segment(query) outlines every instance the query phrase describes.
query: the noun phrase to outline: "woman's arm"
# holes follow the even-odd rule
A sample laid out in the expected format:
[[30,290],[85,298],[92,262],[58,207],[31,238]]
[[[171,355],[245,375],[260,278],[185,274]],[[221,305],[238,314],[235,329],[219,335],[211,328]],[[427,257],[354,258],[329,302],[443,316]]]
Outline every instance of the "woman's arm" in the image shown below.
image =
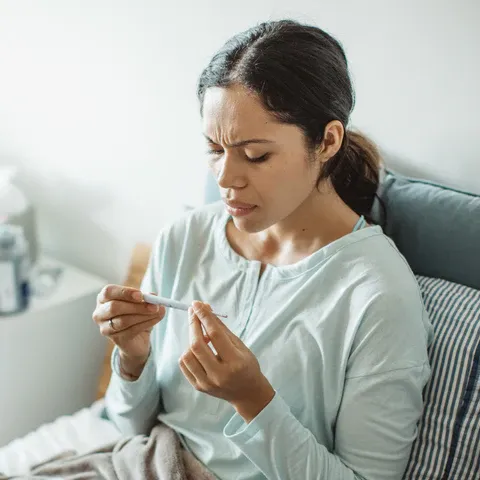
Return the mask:
[[[139,377],[132,381],[125,378],[121,373],[119,352],[117,347],[113,349],[111,362],[112,374],[105,398],[107,415],[110,419],[123,434],[131,435],[148,433],[151,429],[161,408],[161,393],[156,381],[156,353],[162,346],[166,318],[154,327],[151,333],[151,350],[146,363]],[[149,292],[158,292],[162,295],[169,296],[168,286],[172,283],[165,281],[174,273],[165,271],[168,267],[165,261],[166,237],[160,234],[153,246],[147,269],[142,281],[141,290]]]
[[[395,303],[384,299],[376,304],[374,310],[359,328],[350,358],[351,362],[344,385],[343,397],[334,427],[334,446],[332,452],[318,442],[312,433],[297,420],[279,394],[248,424],[238,414],[234,415],[225,427],[224,433],[265,475],[270,480],[321,480],[351,480],[355,479],[378,480],[400,480],[403,475],[417,431],[417,423],[422,413],[423,406],[422,391],[430,374],[427,353],[427,346],[431,332],[427,323],[423,323],[418,305],[413,307],[400,299],[395,310]],[[409,313],[414,316],[406,319],[404,315]]]
[[246,424],[240,416],[234,415],[224,429],[225,436],[238,446],[249,459],[271,480],[292,480],[297,479],[314,480],[351,480],[355,479],[380,480],[398,480],[402,478],[416,434],[416,425],[422,411],[422,388],[430,369],[427,365],[349,380],[345,387],[342,405],[336,422],[335,449],[333,453],[317,442],[313,434],[298,421],[278,393],[267,407],[250,423]]
[[124,435],[148,434],[154,424],[160,409],[161,394],[156,385],[156,379],[153,348],[139,378],[134,381],[125,380],[120,374],[118,349],[115,347],[112,354],[112,376],[105,397],[107,414],[109,418]]

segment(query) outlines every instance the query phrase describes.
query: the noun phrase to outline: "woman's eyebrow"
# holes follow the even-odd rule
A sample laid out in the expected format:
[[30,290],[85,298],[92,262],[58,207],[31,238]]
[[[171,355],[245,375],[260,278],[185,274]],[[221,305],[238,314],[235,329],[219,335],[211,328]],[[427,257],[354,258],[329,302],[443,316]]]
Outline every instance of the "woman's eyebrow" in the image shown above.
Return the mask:
[[[226,146],[231,148],[236,147],[243,146],[252,143],[275,143],[271,140],[253,138],[255,139],[249,139],[240,141],[229,145],[227,144]],[[209,143],[216,144],[216,142],[215,142],[206,135],[204,133],[204,136]]]

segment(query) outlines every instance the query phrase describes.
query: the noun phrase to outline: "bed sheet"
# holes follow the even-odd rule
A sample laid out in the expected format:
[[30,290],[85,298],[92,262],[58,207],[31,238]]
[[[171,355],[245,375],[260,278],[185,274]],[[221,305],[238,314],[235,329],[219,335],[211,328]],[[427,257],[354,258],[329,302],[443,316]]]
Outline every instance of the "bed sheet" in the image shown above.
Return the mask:
[[51,423],[45,424],[21,438],[14,440],[5,446],[0,448],[0,472],[9,475],[23,475],[27,473],[30,465],[39,463],[66,450],[74,450],[81,454],[88,451],[113,442],[119,439],[121,435],[114,425],[109,421],[101,417],[104,406],[103,400],[99,400],[89,407],[81,410],[72,415],[60,417]]

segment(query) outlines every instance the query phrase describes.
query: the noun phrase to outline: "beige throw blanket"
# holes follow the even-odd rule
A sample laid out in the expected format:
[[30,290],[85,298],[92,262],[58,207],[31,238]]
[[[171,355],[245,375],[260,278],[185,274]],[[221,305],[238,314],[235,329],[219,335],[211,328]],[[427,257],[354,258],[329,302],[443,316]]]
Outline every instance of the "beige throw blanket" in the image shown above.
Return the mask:
[[141,435],[120,439],[116,443],[82,455],[78,455],[74,452],[65,452],[39,465],[32,467],[29,475],[18,477],[8,477],[0,474],[0,480],[25,478],[32,479],[41,479],[56,477],[65,480],[90,480],[94,479],[115,480],[215,480],[215,476],[211,473],[190,453],[183,448],[175,432],[163,424],[158,424],[152,430],[149,436]]

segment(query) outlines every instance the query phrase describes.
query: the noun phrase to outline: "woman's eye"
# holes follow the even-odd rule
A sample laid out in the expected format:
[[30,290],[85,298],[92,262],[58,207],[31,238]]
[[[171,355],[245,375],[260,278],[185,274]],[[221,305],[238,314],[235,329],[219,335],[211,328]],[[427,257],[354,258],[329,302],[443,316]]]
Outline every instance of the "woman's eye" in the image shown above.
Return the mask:
[[206,151],[208,152],[206,153],[213,155],[219,155],[223,153],[224,152],[220,150],[216,150],[210,149]]
[[270,155],[267,153],[263,155],[262,156],[253,158],[249,157],[247,157],[250,162],[255,163],[260,163],[266,161]]
[[[256,163],[260,163],[266,161],[270,155],[267,153],[259,157],[250,157],[246,156],[249,162]],[[216,156],[221,155],[225,152],[222,150],[207,149],[207,154]]]

